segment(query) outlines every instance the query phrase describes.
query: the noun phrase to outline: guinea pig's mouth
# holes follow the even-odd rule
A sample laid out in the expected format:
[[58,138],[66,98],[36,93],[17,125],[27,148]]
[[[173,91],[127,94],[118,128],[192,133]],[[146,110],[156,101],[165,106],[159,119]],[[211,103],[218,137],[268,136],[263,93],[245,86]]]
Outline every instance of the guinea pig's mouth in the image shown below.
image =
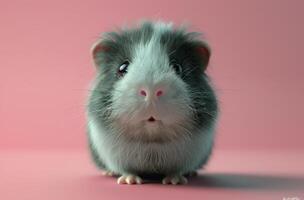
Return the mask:
[[152,116],[148,119],[146,120],[149,122],[153,122],[158,121]]

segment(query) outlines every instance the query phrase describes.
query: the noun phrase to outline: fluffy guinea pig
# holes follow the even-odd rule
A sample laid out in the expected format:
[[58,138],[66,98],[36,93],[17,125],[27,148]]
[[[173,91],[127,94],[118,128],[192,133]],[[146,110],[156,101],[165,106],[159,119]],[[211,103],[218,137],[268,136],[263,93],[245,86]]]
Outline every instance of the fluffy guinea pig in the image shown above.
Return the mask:
[[97,71],[87,103],[87,123],[89,146],[94,162],[107,175],[116,175],[118,184],[141,184],[147,175],[157,174],[162,178],[162,184],[187,184],[187,175],[192,174],[208,162],[214,143],[214,133],[218,110],[218,106],[216,96],[211,86],[210,81],[205,72],[210,56],[210,49],[206,43],[199,38],[199,34],[195,32],[187,32],[186,28],[174,26],[170,23],[156,22],[144,22],[132,28],[125,28],[116,32],[105,33],[92,47],[92,55]]

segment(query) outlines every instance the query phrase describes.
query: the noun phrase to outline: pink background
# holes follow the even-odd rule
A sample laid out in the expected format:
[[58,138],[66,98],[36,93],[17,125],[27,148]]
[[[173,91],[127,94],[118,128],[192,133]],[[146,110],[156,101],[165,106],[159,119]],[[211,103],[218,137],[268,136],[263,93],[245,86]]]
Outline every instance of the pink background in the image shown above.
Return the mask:
[[[293,198],[304,199],[304,122],[303,118],[304,108],[304,61],[303,57],[304,47],[304,1],[300,0],[179,0],[175,1],[161,0],[148,1],[90,0],[77,1],[67,0],[0,0],[0,7],[0,199],[11,200],[18,199],[99,199],[174,199],[274,199]],[[184,22],[192,24],[192,29],[204,32],[213,52],[208,72],[213,79],[220,101],[221,110],[214,154],[207,167],[198,178],[191,180],[189,185],[177,187],[152,184],[130,187],[117,185],[115,179],[102,177],[91,163],[86,145],[84,109],[89,84],[95,73],[89,49],[101,32],[112,30],[116,27],[138,21],[143,18],[172,21],[178,24]]]
[[101,32],[112,30],[121,25],[133,23],[143,18],[154,19],[162,19],[179,23],[184,22],[191,23],[193,30],[203,31],[213,50],[209,72],[217,89],[221,105],[221,116],[219,122],[217,144],[218,148],[302,148],[304,137],[303,115],[304,89],[304,60],[302,55],[304,51],[303,1],[299,0],[284,1],[270,0],[249,1],[245,0],[213,1],[192,0],[182,1],[120,1],[116,0],[106,1],[68,1],[54,0],[50,1],[30,0],[20,1],[9,0],[0,2],[0,57],[0,148],[29,148],[82,149],[86,146],[84,108],[88,85],[94,74],[94,69],[89,52],[90,47]]

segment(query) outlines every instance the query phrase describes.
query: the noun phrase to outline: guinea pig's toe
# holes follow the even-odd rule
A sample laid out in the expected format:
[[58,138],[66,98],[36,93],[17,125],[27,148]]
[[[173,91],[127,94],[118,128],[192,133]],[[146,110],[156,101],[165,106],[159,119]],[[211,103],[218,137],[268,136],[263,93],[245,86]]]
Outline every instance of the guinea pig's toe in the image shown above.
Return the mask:
[[187,184],[188,180],[187,182],[187,178],[183,177],[185,176],[180,175],[176,175],[174,176],[168,176],[166,177],[162,180],[162,184],[171,184],[175,185],[180,184]]
[[117,183],[120,184],[141,184],[143,183],[142,179],[138,176],[134,175],[123,175],[121,176],[117,179]]

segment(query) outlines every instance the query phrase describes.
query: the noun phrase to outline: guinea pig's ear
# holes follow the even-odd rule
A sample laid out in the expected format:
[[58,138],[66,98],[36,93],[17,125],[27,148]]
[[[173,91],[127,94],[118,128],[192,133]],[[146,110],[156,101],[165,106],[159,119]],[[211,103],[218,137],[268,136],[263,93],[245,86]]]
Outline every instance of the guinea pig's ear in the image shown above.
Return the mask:
[[210,49],[208,45],[204,43],[202,43],[196,47],[196,49],[200,56],[201,56],[202,62],[203,71],[205,71],[209,63],[209,58],[210,60],[211,53]]
[[101,62],[101,54],[109,50],[108,49],[103,43],[102,40],[100,40],[96,42],[92,45],[91,52],[91,54],[93,58],[95,66],[98,67],[100,66]]

